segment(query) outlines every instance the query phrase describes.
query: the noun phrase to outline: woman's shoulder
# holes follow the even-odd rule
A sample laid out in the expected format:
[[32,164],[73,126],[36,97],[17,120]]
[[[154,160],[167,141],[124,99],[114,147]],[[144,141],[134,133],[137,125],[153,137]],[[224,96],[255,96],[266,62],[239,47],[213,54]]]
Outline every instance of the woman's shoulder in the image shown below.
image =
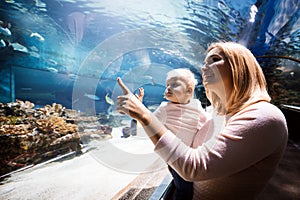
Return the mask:
[[262,114],[266,114],[271,116],[275,114],[283,115],[281,111],[278,107],[273,104],[268,102],[262,101],[263,102],[258,102],[249,106],[246,110],[250,110],[254,109],[258,112]]
[[285,117],[280,109],[276,106],[268,102],[258,102],[251,105],[250,105],[239,112],[235,115],[234,114],[233,118],[252,119],[260,123],[266,122],[264,123],[270,122],[274,123],[274,122],[278,123],[277,122],[281,123],[286,124],[286,120]]
[[270,103],[266,102],[259,102],[248,106],[228,119],[226,131],[230,133],[234,132],[233,135],[245,137],[247,136],[252,137],[258,136],[260,137],[264,136],[266,138],[272,138],[276,135],[282,135],[282,137],[276,137],[280,139],[279,140],[287,138],[287,126],[285,118],[283,114],[278,107]]

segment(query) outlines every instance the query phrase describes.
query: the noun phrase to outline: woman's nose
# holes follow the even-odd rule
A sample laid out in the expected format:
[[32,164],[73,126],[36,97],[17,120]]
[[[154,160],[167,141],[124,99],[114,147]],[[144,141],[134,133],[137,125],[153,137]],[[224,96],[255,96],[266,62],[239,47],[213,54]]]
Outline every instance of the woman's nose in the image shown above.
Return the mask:
[[202,71],[206,71],[208,68],[207,64],[203,64],[201,68]]

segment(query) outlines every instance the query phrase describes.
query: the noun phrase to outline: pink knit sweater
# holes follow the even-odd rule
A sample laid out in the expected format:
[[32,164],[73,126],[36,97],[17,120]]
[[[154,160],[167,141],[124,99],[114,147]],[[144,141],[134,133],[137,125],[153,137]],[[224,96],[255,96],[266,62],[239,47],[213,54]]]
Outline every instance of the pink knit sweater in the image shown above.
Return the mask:
[[[174,169],[185,179],[194,182],[194,199],[254,199],[264,187],[273,174],[283,154],[287,141],[288,134],[285,117],[279,109],[270,103],[264,102],[259,102],[246,108],[224,121],[224,126],[219,130],[217,134],[211,133],[209,139],[203,143],[200,139],[197,143],[197,134],[191,148],[187,146],[176,137],[171,131],[167,131],[160,139],[155,147],[155,151]],[[212,133],[215,129],[215,124],[211,121]]]
[[202,107],[201,102],[197,99],[191,99],[188,104],[178,104],[170,102],[162,102],[159,107],[155,110],[154,114],[167,128],[169,130],[185,143],[186,145],[191,146],[195,136],[198,132],[208,120],[209,118]]

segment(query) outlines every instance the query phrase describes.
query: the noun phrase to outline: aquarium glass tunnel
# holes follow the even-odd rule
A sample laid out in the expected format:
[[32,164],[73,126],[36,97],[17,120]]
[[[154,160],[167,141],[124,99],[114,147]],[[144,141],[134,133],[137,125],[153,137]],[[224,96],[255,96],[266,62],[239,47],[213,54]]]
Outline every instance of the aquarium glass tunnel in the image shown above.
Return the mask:
[[[281,108],[284,107],[299,110],[300,104],[300,0],[122,0],[0,0],[0,153],[0,176],[4,178],[17,170],[30,167],[73,152],[77,155],[99,148],[99,144],[94,144],[94,140],[127,139],[134,121],[116,111],[117,97],[123,93],[115,81],[119,76],[135,94],[141,86],[145,91],[143,102],[152,112],[164,99],[165,81],[167,72],[176,68],[189,68],[195,75],[198,81],[195,90],[195,98],[199,98],[204,108],[210,105],[206,97],[201,78],[201,68],[207,47],[213,42],[222,41],[231,41],[239,43],[250,49],[261,66],[266,77],[272,103]],[[125,172],[141,172],[145,167],[138,168],[110,162],[109,157],[99,157],[95,159],[118,171]],[[111,151],[122,152],[113,145],[104,146]],[[7,199],[14,199],[8,191]],[[117,128],[121,135],[115,132]]]

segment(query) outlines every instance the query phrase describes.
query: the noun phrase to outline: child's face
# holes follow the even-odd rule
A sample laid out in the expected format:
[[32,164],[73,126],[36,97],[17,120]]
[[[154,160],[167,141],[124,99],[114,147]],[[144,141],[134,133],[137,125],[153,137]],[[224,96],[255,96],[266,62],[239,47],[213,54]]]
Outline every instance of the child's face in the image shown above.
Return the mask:
[[186,84],[186,82],[181,79],[176,77],[171,77],[173,78],[167,79],[166,84],[166,88],[164,94],[165,98],[170,101],[176,103],[188,103],[191,96],[192,89]]

